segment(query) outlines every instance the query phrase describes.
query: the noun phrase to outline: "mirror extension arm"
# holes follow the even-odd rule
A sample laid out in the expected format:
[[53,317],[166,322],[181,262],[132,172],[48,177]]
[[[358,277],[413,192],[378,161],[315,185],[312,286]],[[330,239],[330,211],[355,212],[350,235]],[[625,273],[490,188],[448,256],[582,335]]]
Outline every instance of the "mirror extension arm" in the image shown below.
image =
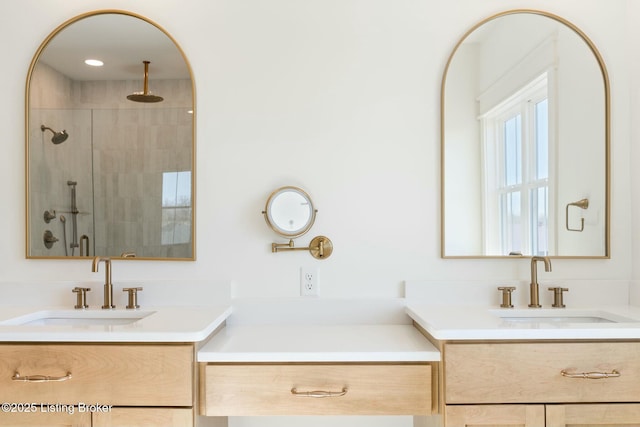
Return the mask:
[[290,239],[289,243],[272,243],[272,252],[303,250],[308,250],[313,257],[317,259],[326,259],[333,253],[333,245],[330,239],[324,236],[316,236],[311,241],[308,247],[295,247],[293,239]]

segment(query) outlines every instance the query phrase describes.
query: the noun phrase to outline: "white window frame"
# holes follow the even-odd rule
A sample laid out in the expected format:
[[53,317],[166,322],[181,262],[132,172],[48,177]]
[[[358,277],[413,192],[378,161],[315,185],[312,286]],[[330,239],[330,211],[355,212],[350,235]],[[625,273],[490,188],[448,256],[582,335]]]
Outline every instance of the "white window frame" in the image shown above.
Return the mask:
[[[161,245],[187,244],[191,242],[191,238],[193,225],[191,221],[193,208],[192,203],[193,196],[191,192],[192,171],[172,171],[163,173],[162,221]],[[189,193],[188,197],[180,199],[178,180],[185,180],[185,177],[189,184]],[[165,176],[175,175],[175,187],[169,188],[164,188]],[[190,220],[182,221],[179,219],[186,216]]]
[[[520,191],[521,197],[520,203],[521,223],[527,225],[521,228],[519,237],[521,244],[520,250],[516,250],[514,254],[521,252],[531,255],[544,255],[554,252],[557,232],[555,224],[555,126],[555,99],[553,87],[553,74],[547,71],[485,113],[480,117],[483,154],[483,212],[485,253],[496,253],[508,255],[514,250],[509,247],[513,237],[509,234],[503,221],[503,214],[500,203],[502,196],[510,192]],[[505,187],[504,167],[500,167],[504,157],[504,148],[503,128],[505,121],[519,114],[521,115],[521,153],[522,157],[521,168],[521,184]],[[548,178],[540,180],[533,178],[536,170],[535,139],[535,116],[534,112],[536,104],[546,98],[548,103]],[[531,192],[535,189],[546,186],[547,190],[548,225],[547,251],[541,252],[534,248],[531,234],[537,229],[532,223]]]

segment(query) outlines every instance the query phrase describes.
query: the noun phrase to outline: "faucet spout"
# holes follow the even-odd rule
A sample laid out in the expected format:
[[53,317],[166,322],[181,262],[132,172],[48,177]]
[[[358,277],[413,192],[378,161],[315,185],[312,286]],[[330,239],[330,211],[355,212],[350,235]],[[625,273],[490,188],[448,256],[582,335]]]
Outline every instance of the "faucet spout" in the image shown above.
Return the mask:
[[99,264],[102,260],[105,265],[105,273],[104,296],[104,302],[101,309],[114,309],[116,305],[113,305],[113,290],[111,268],[111,259],[108,257],[103,257],[97,256],[93,258],[92,267],[92,272],[99,272]]
[[537,276],[537,261],[543,261],[545,268],[545,272],[550,272],[552,268],[550,258],[546,256],[534,256],[531,260],[531,271],[530,294],[530,303],[528,306],[532,308],[540,308],[541,306],[539,302],[539,286]]

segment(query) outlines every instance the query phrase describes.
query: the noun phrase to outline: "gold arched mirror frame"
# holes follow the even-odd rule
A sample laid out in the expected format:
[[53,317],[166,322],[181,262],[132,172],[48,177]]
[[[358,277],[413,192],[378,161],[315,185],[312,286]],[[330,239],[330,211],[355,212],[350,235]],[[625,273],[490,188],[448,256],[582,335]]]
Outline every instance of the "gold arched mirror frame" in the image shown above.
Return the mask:
[[[455,45],[447,61],[443,74],[441,90],[441,257],[446,258],[518,258],[523,256],[546,255],[555,258],[610,258],[610,84],[605,64],[595,45],[584,32],[566,19],[547,12],[529,9],[515,9],[496,14],[482,20],[470,28]],[[496,252],[489,249],[488,237],[498,227],[487,225],[487,217],[496,218],[496,203],[486,201],[484,193],[489,193],[490,183],[480,170],[489,150],[478,140],[489,131],[479,120],[494,104],[497,98],[496,82],[488,79],[482,91],[478,90],[472,98],[459,96],[466,104],[462,107],[454,102],[453,85],[470,74],[455,75],[459,72],[477,73],[473,78],[480,80],[480,70],[473,66],[461,67],[459,54],[470,47],[467,42],[476,41],[482,31],[487,32],[490,25],[503,20],[513,20],[527,17],[543,20],[539,24],[553,24],[577,38],[583,46],[581,55],[590,58],[588,71],[595,79],[597,97],[589,100],[594,104],[594,120],[582,118],[582,128],[577,128],[575,117],[568,121],[562,113],[568,108],[555,106],[556,122],[551,124],[549,132],[557,142],[556,150],[563,144],[561,153],[555,152],[557,166],[551,174],[558,183],[560,171],[575,170],[579,164],[585,168],[571,177],[561,177],[568,189],[554,188],[550,189],[551,219],[557,232],[551,253],[530,253],[499,248]],[[519,58],[504,74],[513,73],[520,69],[532,69],[531,64],[542,54],[564,62],[565,76],[554,75],[549,81],[555,91],[564,91],[569,60],[561,56],[565,47],[556,43],[551,53],[540,53],[543,45],[556,42],[545,38],[536,45],[532,44],[530,57]],[[460,124],[458,117],[450,112],[455,109],[468,111],[465,123],[475,122],[472,129]],[[585,123],[597,123],[593,145],[579,145],[591,143]],[[514,51],[520,49],[515,40],[503,33],[500,39],[511,44]],[[583,93],[579,93],[582,104],[576,106],[574,112],[588,104]],[[597,182],[583,186],[591,177],[597,177]],[[596,162],[585,165],[584,156]],[[528,49],[521,49],[517,53],[524,56]],[[566,102],[568,92],[560,92]],[[567,244],[557,237],[561,232]],[[574,144],[567,149],[569,138]],[[493,210],[487,210],[484,205],[491,205]],[[513,84],[516,78],[503,85]],[[475,240],[472,245],[466,240]]]
[[[96,255],[114,257],[136,255],[131,259],[195,261],[196,92],[193,72],[185,53],[172,35],[157,23],[137,13],[114,8],[87,12],[69,19],[53,30],[36,50],[27,74],[25,96],[26,196],[26,258],[70,259]],[[108,58],[103,67],[92,69],[99,77],[87,76],[84,66],[65,54],[82,54],[85,46]],[[147,103],[133,102],[146,92],[162,96],[162,102]]]

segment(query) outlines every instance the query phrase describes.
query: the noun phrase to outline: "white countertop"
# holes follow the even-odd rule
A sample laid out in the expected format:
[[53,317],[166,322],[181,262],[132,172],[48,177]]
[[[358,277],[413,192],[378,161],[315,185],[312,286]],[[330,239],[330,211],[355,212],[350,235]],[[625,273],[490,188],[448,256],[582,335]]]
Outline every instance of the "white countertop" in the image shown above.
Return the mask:
[[[582,308],[547,309],[531,309],[526,307],[511,309],[503,309],[498,307],[476,306],[442,306],[416,302],[407,302],[405,311],[413,320],[435,338],[441,340],[505,340],[528,339],[640,339],[640,308],[629,306],[600,307],[596,309]],[[502,317],[529,317],[532,316],[546,316],[558,318],[567,316],[604,317],[617,321],[614,323],[589,323],[558,322],[551,320],[506,320]]]
[[[9,342],[198,342],[204,340],[222,324],[233,311],[229,305],[194,307],[185,306],[177,307],[146,307],[140,311],[123,309],[109,310],[94,308],[86,310],[69,310],[68,306],[62,307],[2,307],[0,311],[0,341]],[[36,318],[41,315],[52,317],[61,316],[69,318],[69,316],[97,318],[110,315],[119,316],[134,316],[142,313],[145,317],[128,324],[67,324],[59,325],[17,324]]]
[[440,352],[412,325],[386,324],[364,325],[316,325],[308,324],[300,325],[283,324],[279,325],[227,325],[199,350],[197,357],[198,362],[423,362],[440,360]]

